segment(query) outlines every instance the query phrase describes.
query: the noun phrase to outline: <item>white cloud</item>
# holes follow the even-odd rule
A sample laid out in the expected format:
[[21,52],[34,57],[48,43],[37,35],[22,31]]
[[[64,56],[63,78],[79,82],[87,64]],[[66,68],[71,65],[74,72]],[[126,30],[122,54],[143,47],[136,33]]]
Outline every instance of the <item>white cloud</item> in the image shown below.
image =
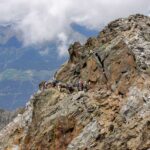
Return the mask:
[[119,17],[125,17],[131,14],[139,13],[148,14],[150,6],[150,0],[0,0],[0,24],[13,24],[15,31],[22,33],[22,39],[25,45],[38,44],[49,41],[58,41],[59,45],[58,48],[60,51],[60,55],[65,54],[67,49],[68,43],[81,38],[85,38],[83,36],[75,32],[71,28],[71,23],[75,23],[86,26],[87,28],[98,29],[103,25],[104,25],[110,21]]
[[79,42],[84,43],[86,39],[84,36],[79,33],[71,31],[69,33],[67,32],[68,33],[63,32],[59,33],[58,36],[58,43],[57,41],[58,45],[59,56],[62,57],[62,56],[67,54],[67,50],[70,44],[74,42],[75,41],[81,41]]
[[66,54],[66,50],[68,45],[67,46],[68,42],[68,38],[66,34],[64,33],[60,33],[59,35],[58,33],[59,45],[58,43],[59,47],[58,45],[59,55],[61,56],[65,54]]

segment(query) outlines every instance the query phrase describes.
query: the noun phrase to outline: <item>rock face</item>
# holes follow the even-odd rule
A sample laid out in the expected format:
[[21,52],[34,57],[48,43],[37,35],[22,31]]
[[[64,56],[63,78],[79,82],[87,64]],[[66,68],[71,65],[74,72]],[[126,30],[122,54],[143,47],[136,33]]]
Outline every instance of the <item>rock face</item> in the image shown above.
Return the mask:
[[24,113],[19,115],[0,132],[0,148],[6,150],[82,150],[146,150],[150,149],[150,76],[150,19],[149,17],[137,14],[125,19],[119,19],[112,22],[100,32],[97,38],[89,38],[84,46],[77,42],[72,45],[69,48],[70,59],[55,74],[56,79],[65,83],[68,82],[74,84],[81,79],[90,83],[88,92],[80,91],[69,94],[65,92],[61,92],[56,88],[50,88],[36,94],[32,97],[27,105]]

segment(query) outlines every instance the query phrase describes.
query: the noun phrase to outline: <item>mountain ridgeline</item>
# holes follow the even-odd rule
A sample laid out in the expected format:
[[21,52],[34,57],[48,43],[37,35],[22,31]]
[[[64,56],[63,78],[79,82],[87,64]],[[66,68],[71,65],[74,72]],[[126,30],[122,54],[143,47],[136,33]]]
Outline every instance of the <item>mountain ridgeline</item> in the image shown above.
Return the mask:
[[83,46],[77,41],[68,48],[70,56],[69,60],[54,74],[56,79],[64,83],[70,83],[75,84],[80,80],[87,81],[90,85],[89,91],[75,91],[71,93],[59,91],[56,87],[52,87],[39,92],[32,96],[23,113],[18,115],[10,124],[0,131],[0,145],[1,149],[8,150],[18,149],[19,150],[146,150],[150,148],[150,79],[150,17],[138,14],[136,15],[132,15],[127,18],[121,18],[110,23],[99,33],[98,37],[89,38]]

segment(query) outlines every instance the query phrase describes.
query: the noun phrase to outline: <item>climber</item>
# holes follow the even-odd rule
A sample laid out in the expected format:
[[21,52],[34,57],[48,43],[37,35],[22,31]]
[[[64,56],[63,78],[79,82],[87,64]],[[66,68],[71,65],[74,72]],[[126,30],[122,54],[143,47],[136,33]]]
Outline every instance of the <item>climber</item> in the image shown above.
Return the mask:
[[52,83],[49,81],[45,83],[45,88],[48,89],[52,87]]
[[88,88],[87,81],[84,81],[83,85],[83,89],[86,93],[88,90]]
[[60,92],[61,92],[62,84],[61,82],[58,82],[57,87]]
[[74,90],[73,85],[70,83],[68,83],[66,87],[69,92],[72,93]]
[[52,87],[56,87],[56,85],[60,82],[57,80],[53,80],[52,83]]
[[77,83],[77,90],[80,91],[80,79]]
[[83,91],[83,81],[80,79],[78,83],[78,91]]
[[91,89],[91,81],[89,81],[87,85],[87,88],[88,90]]
[[74,91],[78,91],[78,82],[75,82],[72,84]]
[[45,87],[45,85],[46,81],[42,81],[39,85],[39,89],[42,91],[44,91]]

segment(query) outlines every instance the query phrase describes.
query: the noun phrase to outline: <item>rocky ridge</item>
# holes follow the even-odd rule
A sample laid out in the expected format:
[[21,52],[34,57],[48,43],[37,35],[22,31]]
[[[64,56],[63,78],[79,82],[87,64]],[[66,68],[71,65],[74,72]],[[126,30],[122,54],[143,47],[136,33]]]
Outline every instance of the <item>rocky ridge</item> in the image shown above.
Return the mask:
[[76,42],[70,46],[68,50],[70,55],[69,61],[62,66],[61,69],[56,72],[55,78],[65,83],[68,82],[75,83],[80,79],[90,82],[90,88],[88,92],[81,91],[69,94],[65,92],[60,92],[55,88],[51,88],[38,92],[32,96],[23,114],[19,114],[10,124],[0,131],[0,148],[6,150],[12,150],[16,149],[21,150],[85,150],[147,150],[150,148],[150,91],[150,21],[149,17],[138,14],[123,19],[119,19],[112,22],[102,30],[96,38],[89,38],[84,46],[77,42]]

